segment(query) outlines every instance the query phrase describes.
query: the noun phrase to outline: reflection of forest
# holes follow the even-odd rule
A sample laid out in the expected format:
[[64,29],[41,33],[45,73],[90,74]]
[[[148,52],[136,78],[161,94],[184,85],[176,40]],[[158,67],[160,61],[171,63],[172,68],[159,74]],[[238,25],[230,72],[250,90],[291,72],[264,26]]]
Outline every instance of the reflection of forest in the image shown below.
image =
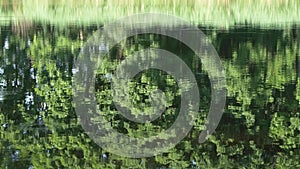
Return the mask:
[[[45,26],[31,24],[32,28],[25,33],[9,26],[1,26],[0,43],[0,126],[0,164],[1,168],[27,167],[42,168],[47,165],[51,168],[81,167],[104,168],[130,168],[156,168],[162,166],[166,168],[182,168],[203,166],[209,168],[265,168],[269,166],[288,168],[294,168],[300,165],[299,161],[300,119],[299,105],[300,101],[300,30],[296,27],[284,30],[279,29],[275,30],[252,28],[233,28],[226,31],[204,30],[205,34],[209,37],[219,54],[226,71],[228,92],[226,109],[220,124],[215,133],[203,144],[197,144],[198,135],[202,130],[210,99],[210,91],[208,78],[202,70],[198,59],[184,46],[167,38],[144,36],[135,39],[131,39],[121,44],[124,55],[131,50],[133,43],[138,41],[140,45],[135,49],[151,46],[150,39],[156,42],[153,46],[163,48],[180,55],[198,76],[201,101],[200,116],[189,136],[168,153],[145,159],[128,159],[104,152],[85,135],[76,117],[72,103],[72,76],[76,71],[74,67],[74,61],[85,41],[98,27],[70,27],[66,29],[58,29],[50,25]],[[110,85],[105,76],[118,62],[109,57],[99,69],[99,77],[104,80],[97,94],[98,101],[117,130],[137,137],[147,135],[151,135],[169,126],[173,122],[177,101],[174,92],[177,90],[172,79],[161,72],[147,72],[138,79],[134,85],[138,88],[138,92],[133,92],[132,97],[136,98],[147,94],[149,88],[158,87],[169,92],[168,96],[176,99],[169,103],[175,109],[170,109],[169,116],[160,118],[152,124],[142,125],[135,125],[123,119],[117,113],[111,106],[111,100],[107,97]],[[157,74],[164,75],[166,79],[157,78]],[[146,99],[135,100],[137,105]],[[151,84],[138,87],[140,83]],[[111,53],[118,53],[117,49]]]

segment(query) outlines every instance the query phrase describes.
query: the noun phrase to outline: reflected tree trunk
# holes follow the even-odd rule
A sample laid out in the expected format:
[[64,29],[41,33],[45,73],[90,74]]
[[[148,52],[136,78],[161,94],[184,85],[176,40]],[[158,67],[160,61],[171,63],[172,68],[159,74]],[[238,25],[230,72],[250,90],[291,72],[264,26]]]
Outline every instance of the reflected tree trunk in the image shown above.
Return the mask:
[[300,55],[298,52],[296,55],[296,73],[298,78],[300,78],[300,56],[298,55]]

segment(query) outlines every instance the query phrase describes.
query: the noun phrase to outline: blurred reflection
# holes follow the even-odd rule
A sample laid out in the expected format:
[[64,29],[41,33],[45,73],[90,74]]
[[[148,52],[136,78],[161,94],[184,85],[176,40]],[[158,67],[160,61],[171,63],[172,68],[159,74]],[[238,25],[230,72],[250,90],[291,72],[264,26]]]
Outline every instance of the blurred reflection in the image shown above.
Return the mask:
[[[177,88],[172,77],[163,72],[152,70],[139,74],[133,83],[132,100],[136,106],[147,104],[149,91],[157,87],[168,93],[167,97],[171,100],[168,104],[169,111],[153,122],[145,125],[132,123],[123,117],[119,115],[112,104],[109,89],[114,66],[127,57],[130,52],[149,47],[159,47],[173,52],[182,58],[197,76],[201,99],[199,117],[192,131],[184,140],[168,153],[145,159],[127,159],[104,152],[87,137],[77,120],[72,103],[72,76],[78,72],[73,66],[83,44],[83,37],[89,37],[98,26],[78,27],[74,26],[61,30],[51,25],[30,24],[31,30],[22,35],[16,32],[16,28],[1,26],[0,43],[1,48],[0,55],[0,125],[0,168],[43,168],[47,166],[55,168],[62,168],[79,166],[83,168],[161,168],[196,168],[201,167],[218,168],[263,168],[273,165],[274,167],[299,166],[300,114],[299,110],[300,96],[300,42],[300,29],[296,26],[289,29],[261,29],[257,27],[238,27],[227,30],[220,30],[205,29],[204,31],[213,43],[221,58],[226,71],[228,96],[226,109],[221,122],[215,134],[204,144],[197,144],[199,134],[202,130],[210,99],[210,84],[206,72],[202,70],[201,62],[185,45],[166,37],[155,35],[144,35],[130,38],[110,50],[110,54],[104,60],[99,69],[95,86],[97,91],[96,96],[98,100],[100,109],[104,111],[107,121],[119,132],[137,137],[150,136],[170,126],[176,117],[179,100],[176,94]],[[108,46],[99,43],[99,50],[109,50]]]

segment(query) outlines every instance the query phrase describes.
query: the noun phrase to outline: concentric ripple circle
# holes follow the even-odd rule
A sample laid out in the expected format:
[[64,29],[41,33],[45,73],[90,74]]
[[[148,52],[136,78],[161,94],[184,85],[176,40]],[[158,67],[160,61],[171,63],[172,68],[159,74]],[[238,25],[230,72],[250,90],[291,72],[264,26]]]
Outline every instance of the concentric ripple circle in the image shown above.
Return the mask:
[[[190,131],[199,112],[200,95],[195,77],[193,73],[187,65],[177,56],[171,52],[160,49],[150,48],[138,51],[120,63],[111,78],[111,89],[115,106],[121,115],[131,121],[141,123],[151,122],[160,116],[166,108],[164,101],[158,103],[154,101],[151,104],[152,115],[141,112],[137,114],[131,112],[140,112],[130,104],[129,94],[119,94],[128,91],[128,83],[141,71],[153,68],[163,71],[171,75],[175,80],[181,92],[181,100],[179,113],[173,124],[167,129],[154,136],[143,138],[135,138],[119,132],[114,129],[109,122],[104,119],[103,114],[97,107],[97,102],[95,96],[95,81],[96,71],[103,59],[110,49],[129,37],[141,34],[154,34],[167,36],[175,39],[183,43],[191,49],[200,58],[205,70],[208,72],[211,84],[211,102],[206,124],[205,129],[200,133],[199,140],[200,143],[204,142],[210,134],[214,132],[221,118],[225,104],[226,94],[226,89],[225,74],[217,53],[205,36],[198,28],[181,19],[170,15],[150,13],[145,13],[126,17],[106,25],[98,31],[94,33],[84,46],[75,64],[75,68],[79,71],[73,76],[73,99],[76,113],[85,132],[104,150],[118,155],[133,158],[150,157],[167,151],[172,148],[182,140]],[[152,91],[152,96],[161,98],[161,100],[165,100],[165,95],[161,90]]]

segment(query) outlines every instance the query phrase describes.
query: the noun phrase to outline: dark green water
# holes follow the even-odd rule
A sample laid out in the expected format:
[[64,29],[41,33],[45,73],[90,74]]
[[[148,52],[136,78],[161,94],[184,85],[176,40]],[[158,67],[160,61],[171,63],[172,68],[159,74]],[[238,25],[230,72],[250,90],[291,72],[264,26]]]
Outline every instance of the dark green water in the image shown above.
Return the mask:
[[[157,70],[147,71],[140,74],[135,78],[130,96],[136,106],[147,103],[148,90],[157,87],[166,92],[171,99],[169,103],[169,112],[163,115],[149,125],[135,124],[120,116],[111,103],[109,79],[105,78],[107,71],[112,71],[115,64],[126,58],[126,52],[151,46],[154,41],[157,47],[171,51],[181,57],[196,75],[201,96],[199,115],[197,122],[192,130],[185,139],[167,153],[143,159],[132,159],[118,156],[104,151],[88,137],[82,128],[77,118],[72,100],[72,77],[75,72],[74,63],[86,41],[98,28],[94,26],[79,27],[73,26],[63,29],[59,29],[51,25],[27,24],[21,26],[0,26],[0,125],[0,168],[300,168],[300,108],[300,27],[295,26],[289,29],[277,28],[241,27],[234,27],[227,30],[219,30],[205,28],[201,29],[208,37],[218,52],[226,72],[227,84],[227,98],[225,111],[216,132],[203,144],[198,144],[198,137],[203,128],[204,121],[207,113],[210,100],[210,85],[207,74],[202,69],[200,60],[194,57],[192,52],[182,44],[169,38],[158,36],[147,35],[130,38],[122,44],[113,48],[105,63],[99,68],[96,85],[98,103],[100,109],[106,112],[105,117],[117,131],[136,137],[142,137],[153,135],[169,127],[175,119],[179,101],[176,86],[167,84],[174,80],[166,74]],[[144,76],[148,80],[142,80]]]

